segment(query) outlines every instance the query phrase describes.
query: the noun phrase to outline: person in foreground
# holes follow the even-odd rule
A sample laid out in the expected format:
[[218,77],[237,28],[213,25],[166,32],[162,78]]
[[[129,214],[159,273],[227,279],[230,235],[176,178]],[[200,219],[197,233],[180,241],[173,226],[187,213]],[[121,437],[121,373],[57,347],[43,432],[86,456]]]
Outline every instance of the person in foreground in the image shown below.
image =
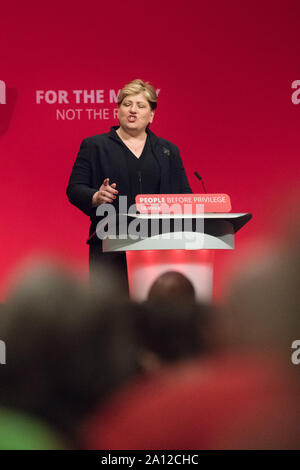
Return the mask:
[[119,274],[124,276],[127,282],[126,260],[125,253],[102,253],[102,242],[97,236],[96,231],[97,223],[102,219],[96,215],[97,206],[104,204],[113,204],[118,213],[120,196],[127,196],[127,207],[135,203],[136,194],[192,193],[186,175],[178,149],[174,144],[162,138],[158,137],[148,128],[153,121],[157,104],[157,95],[155,89],[147,82],[137,79],[123,86],[118,96],[118,126],[112,126],[109,132],[89,137],[83,140],[71,173],[67,189],[67,194],[69,201],[90,217],[91,223],[88,242],[89,246],[89,258],[91,278],[97,271],[97,264],[108,265],[118,268]]

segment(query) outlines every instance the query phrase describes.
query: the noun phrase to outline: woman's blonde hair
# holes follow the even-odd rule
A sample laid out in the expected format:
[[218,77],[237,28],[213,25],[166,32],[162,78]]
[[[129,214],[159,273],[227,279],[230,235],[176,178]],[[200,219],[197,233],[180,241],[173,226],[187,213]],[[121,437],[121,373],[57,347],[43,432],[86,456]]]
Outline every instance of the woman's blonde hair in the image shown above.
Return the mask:
[[118,98],[118,106],[120,106],[125,97],[131,95],[135,95],[141,93],[143,93],[149,103],[152,110],[155,110],[157,106],[157,96],[156,91],[152,85],[148,82],[144,82],[143,80],[139,79],[135,79],[124,86],[120,91]]

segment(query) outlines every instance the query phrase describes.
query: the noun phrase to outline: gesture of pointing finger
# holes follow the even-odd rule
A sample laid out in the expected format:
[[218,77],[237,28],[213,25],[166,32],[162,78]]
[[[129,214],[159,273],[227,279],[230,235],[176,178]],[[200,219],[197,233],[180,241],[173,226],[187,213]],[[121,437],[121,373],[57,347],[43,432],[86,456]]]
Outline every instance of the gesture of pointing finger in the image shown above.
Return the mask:
[[116,189],[116,183],[114,183],[110,185],[109,182],[109,178],[105,178],[103,182],[98,191],[93,195],[92,202],[93,207],[95,207],[101,204],[106,203],[112,203],[113,201],[116,197],[118,193]]

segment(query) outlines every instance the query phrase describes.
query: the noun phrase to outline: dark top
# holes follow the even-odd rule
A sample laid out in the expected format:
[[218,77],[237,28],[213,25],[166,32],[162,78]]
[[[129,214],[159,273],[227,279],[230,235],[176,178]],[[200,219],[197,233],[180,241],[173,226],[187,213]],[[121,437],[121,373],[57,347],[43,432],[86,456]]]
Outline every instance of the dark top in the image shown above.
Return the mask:
[[[67,189],[68,200],[91,218],[90,234],[94,233],[100,219],[96,214],[96,208],[92,207],[92,196],[101,186],[105,178],[110,178],[110,184],[116,183],[119,195],[126,195],[130,200],[134,199],[132,192],[132,180],[130,166],[128,164],[129,150],[121,140],[116,132],[119,126],[112,126],[110,132],[89,137],[83,140],[71,173]],[[178,148],[170,142],[157,136],[147,128],[147,139],[149,146],[145,150],[146,154],[145,167],[138,171],[142,172],[142,187],[144,194],[149,189],[153,189],[153,193],[179,193],[183,194],[192,192],[187,179]],[[154,168],[159,168],[160,177],[158,182],[158,173],[153,181],[154,187],[151,182],[151,176],[158,171]],[[118,196],[113,203],[118,211]],[[93,241],[101,243],[97,237],[93,237]],[[144,162],[134,162],[142,165]],[[151,155],[149,159],[149,147]],[[151,184],[150,188],[147,183]]]
[[160,167],[152,151],[149,139],[149,136],[147,136],[144,148],[139,158],[135,156],[133,152],[128,148],[124,142],[120,139],[121,143],[124,148],[125,156],[129,172],[130,188],[130,193],[128,201],[128,204],[131,205],[135,203],[135,198],[137,194],[155,194],[159,193],[160,183]]

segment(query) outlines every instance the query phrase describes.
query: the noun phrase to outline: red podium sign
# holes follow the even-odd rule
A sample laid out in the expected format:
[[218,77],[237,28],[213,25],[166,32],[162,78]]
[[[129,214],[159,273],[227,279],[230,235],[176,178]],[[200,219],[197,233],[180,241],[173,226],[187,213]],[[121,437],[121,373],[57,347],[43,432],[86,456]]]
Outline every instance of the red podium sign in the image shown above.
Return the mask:
[[136,202],[137,210],[141,213],[167,213],[193,214],[203,212],[207,213],[212,212],[222,213],[231,212],[231,204],[230,197],[225,194],[205,194],[141,194],[136,196]]

